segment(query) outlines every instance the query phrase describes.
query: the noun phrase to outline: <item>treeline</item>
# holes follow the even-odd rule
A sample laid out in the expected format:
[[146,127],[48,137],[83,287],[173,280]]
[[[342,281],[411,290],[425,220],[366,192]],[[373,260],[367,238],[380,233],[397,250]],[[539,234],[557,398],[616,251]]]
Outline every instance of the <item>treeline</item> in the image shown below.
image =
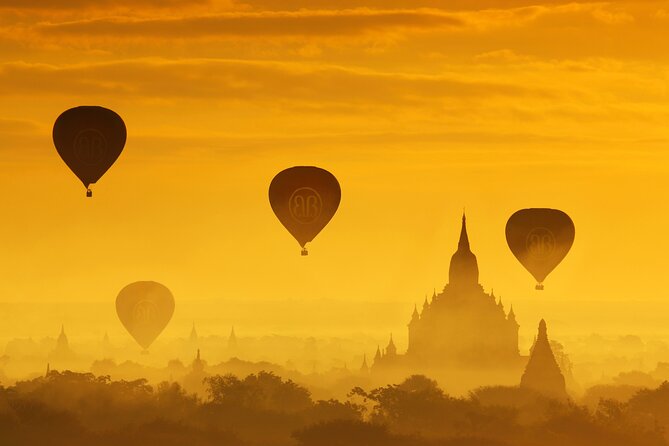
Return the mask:
[[88,445],[159,446],[183,445],[280,446],[456,446],[589,446],[603,444],[610,446],[669,446],[669,382],[654,390],[641,390],[626,402],[602,399],[594,410],[568,402],[559,402],[519,388],[499,387],[480,388],[465,398],[453,398],[441,390],[434,381],[418,374],[399,384],[369,390],[353,388],[347,401],[314,401],[306,388],[270,373],[253,374],[241,379],[231,375],[204,378],[208,396],[202,399],[188,394],[177,383],[163,383],[152,388],[145,380],[117,381],[88,373],[51,372],[48,376],[16,383],[13,387],[0,387],[0,445],[5,446],[41,445],[68,446]]

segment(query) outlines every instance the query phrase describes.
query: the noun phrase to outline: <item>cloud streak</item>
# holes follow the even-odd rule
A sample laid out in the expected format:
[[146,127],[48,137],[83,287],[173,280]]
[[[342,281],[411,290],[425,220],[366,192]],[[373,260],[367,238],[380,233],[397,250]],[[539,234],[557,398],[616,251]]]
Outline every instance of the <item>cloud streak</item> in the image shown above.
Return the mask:
[[0,93],[7,95],[36,96],[51,95],[77,96],[93,94],[134,96],[140,98],[186,98],[210,100],[269,101],[282,100],[312,102],[409,105],[443,100],[448,98],[549,97],[549,91],[499,82],[461,80],[456,77],[383,73],[321,65],[203,59],[174,61],[150,59],[133,60],[108,63],[62,66],[42,64],[8,63],[0,64]]
[[183,6],[207,4],[212,3],[208,0],[97,0],[94,2],[87,0],[0,0],[0,9],[27,10],[39,10],[46,11],[50,10],[59,11],[73,9],[116,9],[121,7],[150,8],[169,8],[177,6]]
[[293,35],[330,36],[363,34],[367,32],[383,30],[408,28],[415,29],[446,29],[459,28],[465,25],[462,19],[452,14],[435,11],[420,10],[416,11],[375,11],[366,10],[280,12],[272,13],[236,13],[191,17],[141,19],[125,18],[108,18],[38,25],[36,29],[40,34],[52,36],[104,36],[120,38],[148,37],[169,38],[175,39],[220,36],[289,36]]

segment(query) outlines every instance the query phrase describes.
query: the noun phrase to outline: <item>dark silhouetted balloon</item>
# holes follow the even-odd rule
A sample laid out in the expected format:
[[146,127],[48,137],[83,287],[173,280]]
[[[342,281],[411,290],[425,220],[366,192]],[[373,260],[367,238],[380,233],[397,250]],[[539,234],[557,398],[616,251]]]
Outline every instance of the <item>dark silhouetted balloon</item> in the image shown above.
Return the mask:
[[130,284],[123,288],[118,295],[116,301],[117,315],[124,326],[141,347],[146,350],[163,330],[170,320],[174,312],[175,304],[173,296],[167,287],[159,283],[150,281],[143,281]]
[[299,243],[302,248],[302,255],[308,255],[305,245],[313,240],[328,223],[337,211],[341,198],[341,188],[336,178],[329,172],[321,168],[310,166],[297,166],[285,170],[276,175],[269,186],[269,198],[272,209],[280,221]]
[[575,235],[575,227],[570,217],[565,213],[559,210],[539,208],[521,210],[513,214],[508,221],[506,227],[506,237],[509,248],[524,267],[533,275],[537,282],[536,289],[543,290],[543,282],[550,272],[554,270],[568,253],[574,241]]
[[56,149],[63,160],[81,181],[87,189],[87,197],[93,196],[89,186],[99,180],[102,176],[114,163],[120,155],[125,145],[127,134],[125,125],[120,116],[113,111],[99,106],[80,106],[65,111],[57,119],[53,128],[53,139]]

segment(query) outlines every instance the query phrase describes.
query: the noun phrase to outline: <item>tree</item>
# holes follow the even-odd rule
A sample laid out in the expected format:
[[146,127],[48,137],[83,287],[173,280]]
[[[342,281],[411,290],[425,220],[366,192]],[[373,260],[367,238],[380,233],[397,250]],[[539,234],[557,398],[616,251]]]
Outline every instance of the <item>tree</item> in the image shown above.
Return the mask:
[[260,372],[256,375],[252,374],[242,380],[232,375],[221,376],[217,375],[205,378],[208,396],[213,404],[224,405],[229,405],[259,410],[265,410],[283,412],[297,412],[310,408],[312,404],[309,391],[290,380],[283,381],[280,377],[270,372]]

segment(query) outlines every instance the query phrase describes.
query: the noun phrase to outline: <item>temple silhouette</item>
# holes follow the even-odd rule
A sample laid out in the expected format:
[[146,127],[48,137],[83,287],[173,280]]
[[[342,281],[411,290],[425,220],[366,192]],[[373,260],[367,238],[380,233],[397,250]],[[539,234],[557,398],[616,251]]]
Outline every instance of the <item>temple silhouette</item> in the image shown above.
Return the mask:
[[[519,327],[512,305],[507,313],[500,297],[496,298],[493,292],[486,293],[479,282],[479,271],[477,259],[470,246],[465,217],[463,213],[461,230],[457,250],[451,258],[449,270],[449,282],[440,293],[434,292],[431,300],[425,299],[421,311],[415,305],[408,327],[408,347],[405,354],[399,354],[391,333],[389,342],[385,349],[378,348],[370,371],[380,379],[400,379],[408,374],[423,373],[440,378],[448,388],[449,384],[464,390],[471,385],[517,385],[529,358],[520,354],[518,344]],[[539,351],[546,351],[542,341]],[[549,347],[550,357],[555,361]]]
[[568,399],[566,388],[565,379],[554,356],[548,339],[546,322],[542,319],[539,324],[538,335],[532,348],[529,361],[521,378],[520,387],[531,389],[551,397],[562,400]]
[[64,325],[61,325],[61,330],[56,342],[55,348],[50,352],[49,357],[49,361],[54,362],[62,366],[75,359],[77,357],[71,348],[70,349],[69,341],[64,329]]

